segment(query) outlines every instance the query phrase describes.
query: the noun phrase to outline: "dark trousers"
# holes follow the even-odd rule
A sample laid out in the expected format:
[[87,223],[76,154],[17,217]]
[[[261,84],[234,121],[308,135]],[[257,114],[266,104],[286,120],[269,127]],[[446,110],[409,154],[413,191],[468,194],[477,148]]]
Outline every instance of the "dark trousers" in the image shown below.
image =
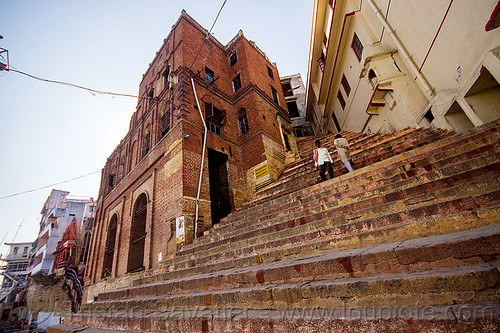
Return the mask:
[[319,172],[320,176],[323,181],[327,180],[325,173],[326,170],[328,170],[329,178],[332,179],[333,177],[333,168],[331,163],[329,162],[324,162],[324,164],[320,165],[319,166]]

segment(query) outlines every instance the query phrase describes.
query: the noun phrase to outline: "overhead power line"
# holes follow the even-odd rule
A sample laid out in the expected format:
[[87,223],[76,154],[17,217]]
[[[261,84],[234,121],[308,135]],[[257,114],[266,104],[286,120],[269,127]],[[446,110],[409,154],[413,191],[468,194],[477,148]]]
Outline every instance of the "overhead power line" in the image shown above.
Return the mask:
[[109,95],[127,97],[140,98],[139,96],[128,94],[111,92],[98,90],[89,88],[79,85],[72,83],[60,81],[53,80],[42,78],[14,69],[10,68],[9,71],[18,73],[40,81],[69,86],[74,87],[81,89],[86,90],[90,92],[106,95]]
[[0,200],[20,195],[33,192],[47,188],[65,183],[66,183],[79,179],[95,174],[102,172],[100,170],[91,173],[80,176],[67,180],[52,184],[33,189],[28,190],[12,194],[6,196],[0,197]]
[[[100,90],[86,87],[81,85],[69,82],[55,80],[43,78],[18,70],[10,66],[10,68],[5,69],[6,71],[15,72],[28,77],[44,82],[63,85],[89,91],[89,92],[103,95],[107,95],[124,97],[128,97],[140,99],[149,99],[149,97],[142,97],[137,95],[107,91]],[[209,37],[227,1],[228,0],[224,0],[212,25],[210,29],[206,34],[206,37],[191,64],[188,70],[188,74],[190,72],[198,56]],[[158,100],[163,101],[170,102],[173,97],[178,90],[180,85],[180,83],[174,91],[171,97],[165,100]],[[180,81],[179,83],[183,82],[187,76],[186,74]]]
[[[107,95],[136,98],[141,99],[146,97],[141,97],[136,95],[117,93],[106,91],[98,90],[67,82],[47,79],[41,78],[24,72],[16,69],[10,68],[9,71],[15,72],[40,81],[51,83],[64,85],[81,89],[89,91],[89,92]],[[1,197],[0,196],[0,200],[24,194],[33,192],[61,184],[66,183],[92,175],[102,171],[97,171],[91,173],[60,182],[48,185],[34,189],[24,191]],[[204,45],[209,38],[212,31],[227,1],[228,0],[224,0],[212,25],[210,29],[206,34],[206,36],[201,46],[191,64],[187,72],[191,72],[191,70]],[[176,88],[169,99],[164,101],[171,101],[171,100],[187,76],[187,73],[180,81]]]

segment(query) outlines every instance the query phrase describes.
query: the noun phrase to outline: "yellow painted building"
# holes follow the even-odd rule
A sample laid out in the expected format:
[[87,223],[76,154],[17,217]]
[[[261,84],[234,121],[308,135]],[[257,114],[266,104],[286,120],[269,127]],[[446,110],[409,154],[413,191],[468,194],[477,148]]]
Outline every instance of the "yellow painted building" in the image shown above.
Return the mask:
[[391,132],[408,127],[430,127],[450,129],[460,132],[500,118],[500,13],[500,2],[496,0],[422,0],[416,1],[386,0],[314,0],[306,95],[307,117],[315,134],[344,130],[370,132]]

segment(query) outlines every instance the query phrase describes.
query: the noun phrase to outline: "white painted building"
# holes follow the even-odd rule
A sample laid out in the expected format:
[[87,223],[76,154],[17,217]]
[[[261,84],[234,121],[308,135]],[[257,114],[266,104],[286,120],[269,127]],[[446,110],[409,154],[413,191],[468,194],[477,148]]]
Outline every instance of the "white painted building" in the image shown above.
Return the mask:
[[88,219],[92,218],[92,211],[95,203],[90,199],[72,199],[68,198],[69,192],[58,190],[53,190],[46,201],[41,212],[42,216],[40,224],[40,229],[38,237],[36,241],[36,248],[32,255],[29,270],[30,275],[34,278],[47,276],[53,272],[54,253],[58,243],[74,217],[78,223],[78,230],[81,230],[82,226],[87,224]]
[[306,109],[305,100],[306,90],[300,73],[290,75],[281,77],[280,79],[285,98],[286,103],[295,137],[300,137],[310,135],[312,135],[312,131],[310,126],[310,122],[306,120]]
[[24,286],[26,281],[29,258],[29,250],[32,244],[33,243],[5,243],[5,245],[9,246],[9,251],[7,256],[2,259],[0,275],[2,276],[2,283],[0,289],[0,302],[7,301],[7,297],[11,291],[17,287]]
[[460,132],[500,118],[500,31],[498,27],[500,2],[496,0],[471,1],[467,0],[430,0],[408,1],[373,0],[315,0],[313,17],[307,81],[307,119],[311,121],[314,134],[344,130],[370,132],[391,132],[408,127],[432,127],[450,129]]

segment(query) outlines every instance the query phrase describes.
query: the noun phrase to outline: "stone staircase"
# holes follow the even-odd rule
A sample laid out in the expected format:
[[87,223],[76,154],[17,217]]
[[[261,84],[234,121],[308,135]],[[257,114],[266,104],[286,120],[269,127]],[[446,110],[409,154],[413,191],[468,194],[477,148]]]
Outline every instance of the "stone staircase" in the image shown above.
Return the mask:
[[217,224],[209,234],[184,247],[175,257],[164,261],[160,272],[135,280],[132,287],[100,293],[96,301],[82,305],[81,312],[65,317],[65,325],[52,328],[52,332],[68,332],[81,325],[104,329],[155,332],[348,332],[363,330],[381,332],[441,332],[456,331],[497,332],[500,326],[500,274],[499,270],[500,234],[500,120],[460,134],[424,129],[408,129],[392,134],[370,134],[342,133],[350,142],[355,171],[349,174],[335,152],[332,135],[320,137],[334,159],[334,179],[321,182],[312,161],[313,137],[300,141],[300,160],[290,165],[279,180],[259,192],[255,199]]

